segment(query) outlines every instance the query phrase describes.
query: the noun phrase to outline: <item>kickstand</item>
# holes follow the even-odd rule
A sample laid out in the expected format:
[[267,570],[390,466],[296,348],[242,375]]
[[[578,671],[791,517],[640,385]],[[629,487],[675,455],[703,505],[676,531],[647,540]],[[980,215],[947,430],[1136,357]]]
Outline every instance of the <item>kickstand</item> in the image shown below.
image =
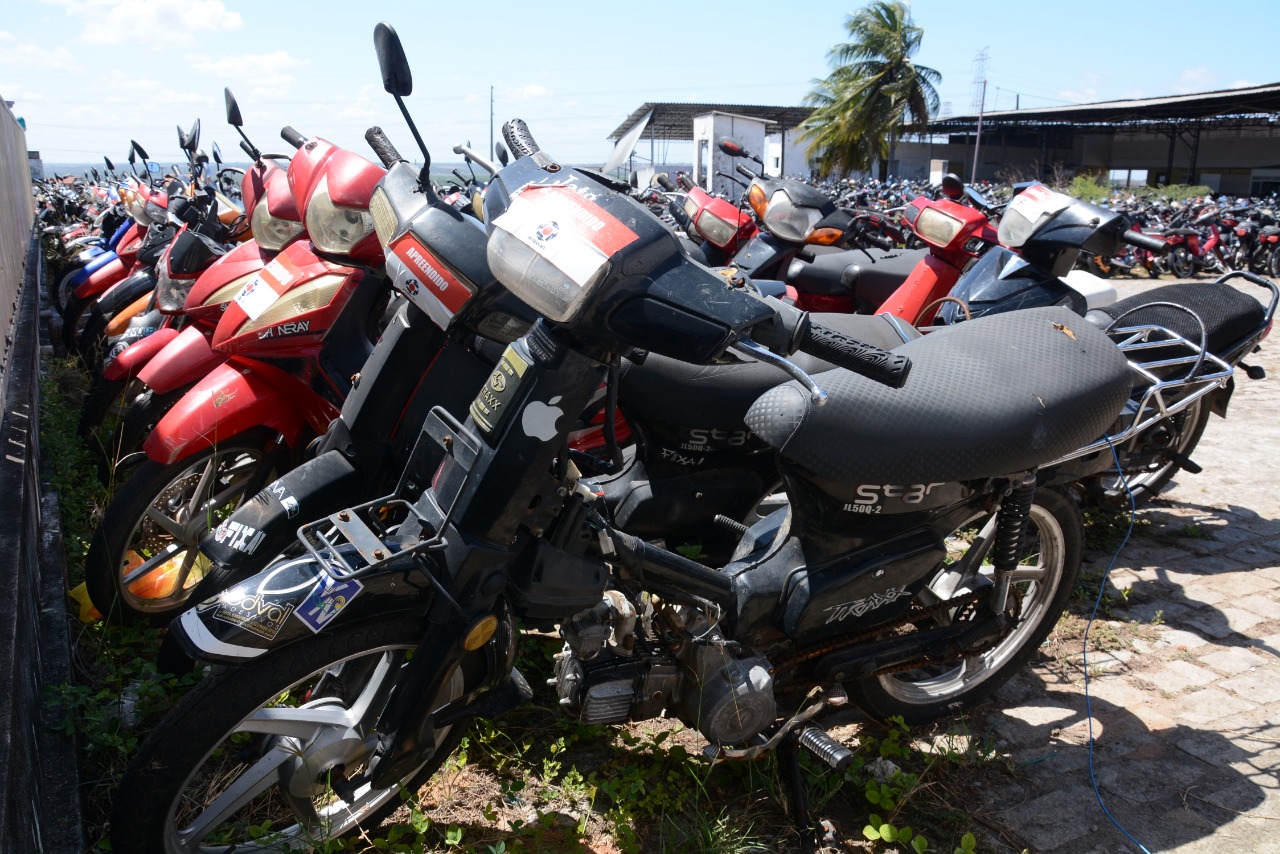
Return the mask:
[[778,769],[786,789],[789,808],[793,825],[799,836],[801,854],[817,854],[817,839],[808,809],[802,772],[799,760],[799,744],[793,735],[783,739],[776,751]]

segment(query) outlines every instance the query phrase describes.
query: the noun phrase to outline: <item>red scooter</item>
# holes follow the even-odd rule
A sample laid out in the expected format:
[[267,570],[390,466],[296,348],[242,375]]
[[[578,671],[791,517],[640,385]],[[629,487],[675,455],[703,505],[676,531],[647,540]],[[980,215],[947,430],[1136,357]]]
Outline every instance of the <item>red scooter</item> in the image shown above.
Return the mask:
[[[384,169],[318,138],[308,140],[288,127],[281,135],[298,148],[287,173],[309,239],[294,240],[238,290],[223,312],[213,336],[213,347],[229,358],[192,387],[156,425],[142,447],[148,458],[136,467],[106,511],[86,560],[86,579],[91,599],[101,613],[125,623],[168,611],[202,576],[204,566],[196,548],[202,535],[218,526],[243,498],[261,489],[274,473],[295,465],[308,441],[328,428],[369,353],[384,294],[383,256],[368,208],[370,197]],[[234,546],[252,548],[255,531],[226,531]]]
[[[1210,203],[1197,213],[1188,227],[1168,229],[1161,235],[1170,245],[1168,264],[1174,275],[1179,278],[1189,278],[1198,270],[1220,273],[1228,272],[1229,266],[1223,256],[1224,246],[1218,224],[1219,211],[1216,205]],[[1202,236],[1202,230],[1207,231],[1208,237]]]

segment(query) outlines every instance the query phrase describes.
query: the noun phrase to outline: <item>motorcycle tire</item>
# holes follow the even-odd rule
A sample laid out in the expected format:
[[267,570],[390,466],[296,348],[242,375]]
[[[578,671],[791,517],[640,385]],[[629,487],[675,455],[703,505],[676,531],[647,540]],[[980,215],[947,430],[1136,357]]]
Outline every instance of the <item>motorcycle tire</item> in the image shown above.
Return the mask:
[[186,384],[166,394],[158,394],[149,388],[134,396],[118,421],[108,445],[114,463],[140,451],[147,437],[158,422],[194,384]]
[[1189,251],[1185,246],[1179,245],[1170,250],[1167,259],[1167,263],[1174,276],[1181,279],[1188,279],[1194,274],[1196,265]]
[[1271,278],[1275,278],[1280,277],[1280,251],[1273,247],[1269,252],[1268,267],[1269,273]]
[[[1188,458],[1197,445],[1206,427],[1212,409],[1203,398],[1193,403],[1180,413],[1153,425],[1123,446],[1116,449],[1121,459],[1132,461],[1126,467],[1127,485],[1112,471],[1099,478],[1103,506],[1126,511],[1129,507],[1129,494],[1132,494],[1134,506],[1139,507],[1160,493],[1182,468],[1180,458]],[[1152,438],[1161,436],[1158,431],[1165,431],[1166,436],[1156,446],[1151,444]]]
[[73,281],[73,276],[84,267],[84,263],[77,262],[69,266],[62,267],[56,272],[51,272],[49,279],[49,296],[56,312],[61,314],[69,303],[74,297],[74,293],[77,283]]
[[89,315],[96,301],[96,297],[79,298],[73,295],[62,311],[62,326],[61,339],[67,355],[74,356],[79,354],[78,340],[81,332],[89,321]]
[[[396,784],[378,791],[362,786],[349,804],[327,786],[331,770],[342,764],[348,777],[360,771],[368,755],[358,735],[369,731],[377,720],[401,664],[421,639],[425,627],[417,618],[399,617],[329,629],[307,642],[293,644],[233,668],[215,668],[166,715],[134,755],[118,788],[111,823],[113,850],[145,854],[167,854],[179,850],[205,850],[200,843],[217,844],[219,850],[309,850],[325,841],[371,829],[402,804],[398,792],[417,790],[439,771],[457,748],[466,728],[462,723],[436,729],[435,753]],[[432,694],[436,709],[463,694],[466,681],[460,666]],[[297,721],[289,716],[289,708],[306,709]],[[334,723],[315,724],[319,710]],[[272,718],[258,714],[270,706]]]
[[[109,380],[99,375],[94,380],[82,404],[77,430],[79,436],[86,438],[100,427],[108,413],[119,400],[128,382],[128,379]],[[107,446],[104,450],[109,451],[111,447]]]
[[91,542],[85,564],[86,585],[92,603],[108,620],[126,625],[139,624],[164,625],[181,612],[209,562],[198,550],[200,539],[272,478],[275,458],[269,448],[272,437],[257,431],[243,434],[167,465],[148,459],[137,466],[109,504]]
[[[881,720],[900,714],[906,721],[925,721],[983,702],[1027,662],[1053,628],[1066,605],[1080,572],[1083,540],[1083,518],[1075,502],[1054,489],[1037,489],[1031,510],[1026,539],[1008,601],[1017,604],[1018,619],[1011,629],[987,651],[955,662],[932,664],[913,669],[873,676],[856,683],[845,683],[853,700],[863,711]],[[949,562],[939,568],[938,579],[946,575],[952,561],[969,548],[973,533],[990,517],[979,514],[958,527],[946,541]],[[990,574],[991,566],[985,565],[983,574]],[[956,620],[972,615],[954,614]]]

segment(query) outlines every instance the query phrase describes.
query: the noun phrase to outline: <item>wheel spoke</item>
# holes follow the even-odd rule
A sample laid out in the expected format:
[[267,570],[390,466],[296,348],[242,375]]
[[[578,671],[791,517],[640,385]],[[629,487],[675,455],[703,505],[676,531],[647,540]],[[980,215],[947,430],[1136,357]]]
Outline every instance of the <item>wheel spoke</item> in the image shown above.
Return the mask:
[[187,505],[187,519],[194,518],[197,514],[202,498],[209,489],[211,480],[217,469],[218,456],[214,455],[205,464],[197,485],[193,492],[190,500]]
[[185,846],[194,851],[193,843],[198,843],[208,832],[277,783],[276,770],[294,755],[295,749],[291,746],[277,745],[265,754],[216,797],[200,814],[196,821],[179,832]]
[[149,559],[123,576],[121,584],[126,589],[141,578],[172,560],[180,547],[178,543],[167,545],[164,550]]
[[244,731],[296,738],[303,741],[310,741],[324,728],[347,728],[357,720],[351,711],[343,707],[328,706],[304,708],[278,707],[261,709],[241,723],[239,730]]
[[383,654],[377,666],[363,687],[359,695],[350,705],[349,720],[352,726],[364,720],[371,707],[377,710],[381,709],[381,702],[374,702],[385,698],[393,685],[393,680],[388,679],[394,663],[397,664],[401,660],[400,656],[388,652]]
[[175,520],[163,512],[153,504],[146,509],[145,518],[153,522],[177,540],[185,541],[186,533],[181,525]]

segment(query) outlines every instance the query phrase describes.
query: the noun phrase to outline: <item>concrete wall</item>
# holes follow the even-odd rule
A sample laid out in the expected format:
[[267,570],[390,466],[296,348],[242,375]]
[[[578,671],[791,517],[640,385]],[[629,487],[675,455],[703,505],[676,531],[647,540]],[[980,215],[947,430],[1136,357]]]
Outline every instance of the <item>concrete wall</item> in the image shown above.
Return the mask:
[[[741,185],[715,174],[717,171],[736,175],[734,168],[735,160],[719,151],[718,142],[723,138],[733,139],[749,152],[758,156],[764,156],[766,122],[752,117],[720,112],[712,112],[694,118],[694,177],[699,184],[714,194],[722,194],[729,198],[737,198],[743,191]],[[755,163],[743,160],[744,165],[755,168]]]
[[0,400],[4,394],[7,372],[5,368],[9,363],[14,339],[13,324],[23,279],[27,245],[34,217],[34,213],[25,134],[8,107],[0,99],[0,335],[4,336],[0,349]]

